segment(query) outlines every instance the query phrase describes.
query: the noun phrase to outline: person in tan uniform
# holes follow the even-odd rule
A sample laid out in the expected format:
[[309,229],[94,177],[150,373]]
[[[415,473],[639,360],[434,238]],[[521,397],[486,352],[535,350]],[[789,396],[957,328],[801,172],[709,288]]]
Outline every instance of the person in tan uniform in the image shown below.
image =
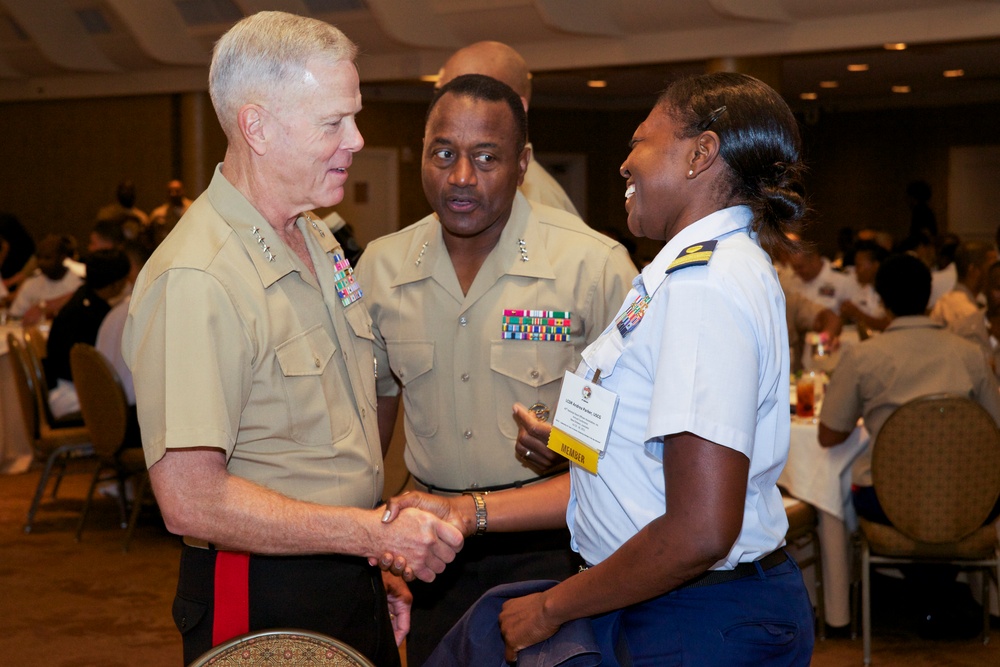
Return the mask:
[[[531,74],[522,56],[510,46],[497,41],[481,41],[460,49],[451,55],[439,72],[438,89],[456,77],[465,74],[482,74],[496,79],[510,86],[519,95],[526,114],[529,108],[531,96]],[[530,158],[519,190],[530,200],[564,210],[576,216],[580,215],[574,204],[558,181],[552,176],[535,160],[530,141],[527,145]]]
[[[494,78],[473,74],[455,78],[436,93],[426,122],[422,163],[423,187],[434,213],[401,231],[369,243],[357,269],[372,314],[378,374],[380,432],[387,449],[402,395],[406,440],[405,461],[419,488],[446,495],[495,490],[528,484],[565,471],[565,459],[547,450],[519,458],[514,449],[518,429],[511,410],[518,403],[542,415],[555,408],[564,373],[577,365],[580,352],[615,314],[637,273],[622,245],[588,228],[579,217],[530,201],[517,191],[528,162],[526,115],[516,91]],[[485,536],[467,544],[461,555],[433,585],[415,583],[412,630],[407,640],[408,665],[420,665],[446,631],[484,591],[496,584],[532,578],[562,579],[576,570],[565,530]]]
[[219,642],[258,628],[295,627],[337,636],[380,665],[399,665],[398,645],[408,628],[409,594],[401,580],[372,566],[387,552],[402,553],[415,576],[431,581],[462,545],[461,533],[427,513],[414,512],[398,525],[380,521],[384,473],[378,433],[371,323],[363,290],[332,236],[307,210],[339,203],[353,154],[364,146],[354,118],[361,108],[355,45],[334,27],[320,21],[279,12],[263,12],[239,21],[215,46],[208,88],[228,141],[227,152],[212,181],[145,266],[135,285],[123,339],[123,355],[132,373],[150,481],[169,531],[185,536],[173,616],[183,636],[185,664]]

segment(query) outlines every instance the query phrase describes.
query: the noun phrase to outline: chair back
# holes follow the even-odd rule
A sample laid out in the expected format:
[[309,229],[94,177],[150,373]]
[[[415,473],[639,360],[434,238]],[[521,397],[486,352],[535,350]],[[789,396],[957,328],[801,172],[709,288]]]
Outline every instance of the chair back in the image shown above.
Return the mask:
[[916,541],[937,544],[957,542],[982,526],[1000,495],[1000,429],[986,410],[971,398],[954,395],[931,395],[912,400],[895,409],[878,433],[872,452],[872,475],[875,491],[885,513],[898,531]]
[[277,661],[284,665],[296,666],[303,665],[329,665],[333,667],[376,667],[373,663],[352,647],[331,637],[313,632],[294,629],[276,629],[250,633],[237,637],[211,649],[191,663],[188,667],[204,667],[210,664],[214,667],[240,666],[270,663],[280,657]]
[[125,440],[128,416],[127,400],[114,370],[104,356],[91,345],[77,342],[70,351],[70,362],[84,423],[91,435],[91,441],[98,456],[106,458],[114,455]]
[[21,409],[22,417],[26,431],[32,442],[37,441],[40,434],[38,406],[34,382],[24,345],[14,333],[7,333],[8,348],[16,386],[17,396]]
[[24,328],[24,340],[26,345],[30,347],[35,357],[42,361],[47,355],[47,338],[42,333],[40,328],[36,325],[31,325]]
[[45,350],[46,340],[39,329],[34,326],[25,328],[23,333],[24,341],[23,347],[33,380],[40,418],[51,428],[57,426],[58,421],[53,414],[48,398],[49,390],[41,360],[44,356],[38,350]]

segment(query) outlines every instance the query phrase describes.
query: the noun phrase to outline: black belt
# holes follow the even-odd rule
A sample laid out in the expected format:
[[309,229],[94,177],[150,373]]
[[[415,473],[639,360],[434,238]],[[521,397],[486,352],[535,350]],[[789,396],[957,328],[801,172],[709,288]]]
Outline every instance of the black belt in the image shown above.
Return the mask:
[[464,489],[453,489],[441,487],[430,484],[411,474],[414,480],[426,489],[428,493],[445,493],[458,495],[470,493],[488,493],[511,489],[533,484],[554,476],[562,474],[566,472],[566,468],[559,469],[531,479],[517,481],[511,483],[485,487],[480,487]]
[[673,590],[713,585],[744,578],[755,575],[758,571],[757,567],[758,563],[762,570],[766,571],[786,561],[788,557],[785,551],[780,548],[758,560],[753,562],[738,563],[732,570],[710,570],[686,582]]

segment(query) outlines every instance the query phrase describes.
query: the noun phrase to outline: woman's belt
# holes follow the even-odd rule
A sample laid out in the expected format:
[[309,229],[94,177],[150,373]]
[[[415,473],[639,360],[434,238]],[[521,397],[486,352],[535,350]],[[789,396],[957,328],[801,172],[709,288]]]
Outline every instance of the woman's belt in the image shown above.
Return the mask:
[[780,548],[756,561],[739,563],[732,570],[710,570],[686,582],[674,590],[719,584],[752,576],[758,573],[758,564],[763,571],[767,571],[786,561],[788,557],[784,550]]

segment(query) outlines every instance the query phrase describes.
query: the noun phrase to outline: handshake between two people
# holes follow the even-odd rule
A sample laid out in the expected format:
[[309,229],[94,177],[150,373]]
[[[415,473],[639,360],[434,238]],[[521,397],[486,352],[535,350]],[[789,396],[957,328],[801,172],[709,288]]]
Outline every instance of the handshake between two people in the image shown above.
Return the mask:
[[[404,551],[394,545],[393,551],[386,550],[380,558],[370,557],[368,562],[409,582],[418,579],[429,582],[451,562],[464,543],[464,539],[477,533],[478,526],[476,501],[472,495],[444,496],[417,491],[409,491],[392,498],[387,502],[381,523],[388,528],[405,517],[418,514],[429,520],[428,513],[440,521],[436,532],[443,543],[434,553],[435,558],[409,562]],[[565,460],[546,448],[551,425],[539,419],[534,412],[517,402],[513,407],[513,418],[519,427],[513,454],[526,466],[541,474],[549,474],[565,466]],[[533,529],[541,526],[523,526],[522,529]],[[452,548],[450,555],[446,547]]]
[[[444,497],[417,491],[409,491],[388,500],[382,519],[383,526],[390,528],[399,520],[420,516],[419,520],[429,522],[428,526],[433,526],[433,533],[427,533],[428,541],[422,550],[418,547],[416,553],[424,553],[423,558],[416,561],[407,558],[406,554],[415,552],[401,548],[399,544],[393,544],[393,551],[385,551],[380,558],[369,557],[369,564],[402,578],[408,582],[418,579],[427,582],[433,581],[437,574],[443,572],[447,564],[452,562],[464,544],[464,539],[475,533],[475,505],[471,496]],[[470,506],[471,521],[461,507],[465,502]]]

